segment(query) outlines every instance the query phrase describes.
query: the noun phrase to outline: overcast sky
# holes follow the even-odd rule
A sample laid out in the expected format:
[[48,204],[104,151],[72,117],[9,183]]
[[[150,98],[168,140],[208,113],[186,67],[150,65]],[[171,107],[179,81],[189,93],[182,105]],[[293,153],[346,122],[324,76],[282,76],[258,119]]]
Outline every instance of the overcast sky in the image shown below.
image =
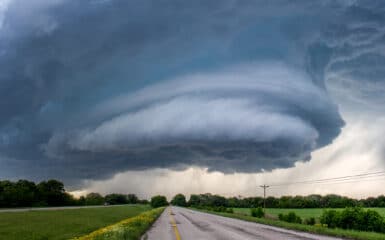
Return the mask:
[[[37,181],[49,178],[62,180],[68,189],[78,194],[92,191],[107,192],[132,192],[144,197],[160,193],[170,196],[179,192],[187,194],[208,192],[247,196],[260,194],[257,185],[350,175],[385,170],[385,1],[323,0],[316,1],[300,0],[255,1],[235,0],[214,1],[208,0],[185,1],[171,0],[0,0],[0,179],[14,179],[24,178]],[[381,194],[385,179],[355,183],[306,185],[272,188],[268,194],[277,195],[288,194],[335,193],[358,197]]]

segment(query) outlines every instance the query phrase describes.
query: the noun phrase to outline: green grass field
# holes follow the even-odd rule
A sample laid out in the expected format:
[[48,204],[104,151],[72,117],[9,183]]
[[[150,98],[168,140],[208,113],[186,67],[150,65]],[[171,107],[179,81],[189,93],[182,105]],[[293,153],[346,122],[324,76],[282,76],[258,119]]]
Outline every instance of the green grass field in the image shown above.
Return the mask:
[[[317,219],[321,216],[324,209],[320,208],[310,209],[283,209],[271,208],[267,208],[266,211],[267,214],[275,218],[277,218],[279,213],[286,214],[292,211],[294,212],[303,219],[313,217]],[[243,214],[250,215],[250,209],[248,208],[234,208],[234,213],[238,213]],[[384,217],[385,217],[385,208],[369,208],[376,211]],[[341,209],[334,209],[337,210],[343,210]]]
[[127,205],[123,206],[117,206],[97,208],[73,209],[61,210],[39,211],[18,212],[0,213],[0,240],[66,240],[75,237],[87,234],[95,230],[117,222],[126,218],[132,217],[150,209],[149,205]]

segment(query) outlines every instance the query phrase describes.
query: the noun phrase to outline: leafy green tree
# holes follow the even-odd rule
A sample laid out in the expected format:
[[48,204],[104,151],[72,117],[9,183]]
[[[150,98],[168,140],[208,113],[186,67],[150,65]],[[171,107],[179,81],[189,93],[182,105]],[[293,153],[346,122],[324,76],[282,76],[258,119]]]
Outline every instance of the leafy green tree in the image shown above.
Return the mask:
[[146,199],[141,199],[143,200],[138,200],[138,204],[149,204],[150,202]]
[[109,194],[105,196],[105,200],[108,204],[112,205],[123,204],[127,204],[127,199],[126,195],[122,194],[112,193],[114,194]]
[[83,196],[81,196],[77,201],[76,205],[78,205],[82,206],[86,205],[86,198]]
[[167,200],[165,196],[157,195],[158,196],[153,196],[150,203],[153,208],[161,207],[163,206],[167,206],[168,204]]
[[196,207],[201,205],[200,203],[200,199],[199,195],[193,194],[190,197],[189,202],[188,200],[188,205],[191,206],[192,206]]
[[172,200],[171,199],[171,204],[173,205],[180,206],[184,207],[188,205],[187,204],[185,196],[182,194],[177,194],[177,196],[176,194]]
[[0,206],[3,207],[17,207],[17,201],[15,193],[16,191],[15,183],[14,183],[10,181],[6,180],[0,182]]
[[52,179],[51,180],[40,182],[37,186],[39,197],[41,204],[51,206],[60,206],[65,205],[67,204],[69,199],[70,199],[69,195],[65,193],[64,185],[62,182]]
[[134,194],[128,194],[126,198],[127,198],[127,203],[130,204],[135,204],[139,203],[139,201],[138,197]]
[[103,196],[98,193],[96,193],[92,192],[92,193],[87,194],[85,198],[85,204],[88,205],[101,205],[105,203],[105,200]]
[[16,202],[14,203],[18,206],[32,206],[38,203],[38,190],[34,182],[29,181],[25,180],[19,180],[14,186],[14,191]]

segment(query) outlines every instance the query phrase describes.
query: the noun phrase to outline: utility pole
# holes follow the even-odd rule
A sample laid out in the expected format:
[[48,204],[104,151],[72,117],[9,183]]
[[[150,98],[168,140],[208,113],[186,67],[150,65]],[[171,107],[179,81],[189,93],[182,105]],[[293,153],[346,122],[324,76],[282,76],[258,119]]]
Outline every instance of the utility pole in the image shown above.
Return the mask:
[[264,203],[263,210],[266,215],[265,209],[266,207],[266,190],[269,186],[265,184],[260,186],[260,187],[264,189]]

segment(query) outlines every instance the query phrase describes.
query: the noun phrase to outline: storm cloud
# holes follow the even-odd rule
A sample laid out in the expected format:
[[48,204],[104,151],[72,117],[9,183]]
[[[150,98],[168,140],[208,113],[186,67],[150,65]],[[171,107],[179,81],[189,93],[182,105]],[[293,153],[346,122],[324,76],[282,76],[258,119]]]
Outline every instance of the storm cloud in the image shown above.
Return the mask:
[[[73,180],[105,178],[122,171],[158,168],[183,169],[190,166],[197,166],[224,172],[257,172],[293,166],[295,162],[310,160],[313,151],[329,144],[338,136],[344,124],[337,106],[345,91],[347,95],[364,101],[363,94],[372,95],[354,84],[365,85],[379,96],[378,87],[383,88],[383,31],[384,15],[373,2],[329,1],[310,2],[304,1],[220,1],[151,1],[93,0],[82,1],[62,0],[51,1],[39,0],[31,1],[9,0],[0,5],[0,174],[5,177],[22,176],[33,178],[56,177]],[[364,64],[364,68],[357,70],[357,64]]]

